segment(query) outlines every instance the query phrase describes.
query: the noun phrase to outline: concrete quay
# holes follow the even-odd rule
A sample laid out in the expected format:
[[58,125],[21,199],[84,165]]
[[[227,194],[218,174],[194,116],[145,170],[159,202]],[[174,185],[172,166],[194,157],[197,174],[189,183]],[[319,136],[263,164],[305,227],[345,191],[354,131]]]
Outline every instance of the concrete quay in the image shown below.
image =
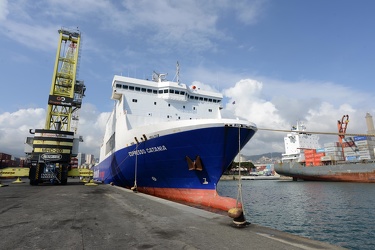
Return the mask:
[[9,186],[0,188],[0,249],[141,249],[260,249],[343,249],[338,247],[253,224],[240,228],[235,227],[230,217],[165,200],[110,185],[86,186],[74,179],[69,179],[67,186],[49,185],[30,186],[28,182],[20,184],[11,184],[10,180],[2,180],[3,185],[9,183]]

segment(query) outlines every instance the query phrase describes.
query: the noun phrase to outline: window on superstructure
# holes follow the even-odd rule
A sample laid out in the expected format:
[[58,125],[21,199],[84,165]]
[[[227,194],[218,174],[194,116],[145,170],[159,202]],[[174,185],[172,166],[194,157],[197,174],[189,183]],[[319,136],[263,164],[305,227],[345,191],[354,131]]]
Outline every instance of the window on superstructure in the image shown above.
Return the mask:
[[[172,89],[170,90],[170,93],[172,93],[172,94],[176,92]],[[177,91],[176,91],[177,92]]]
[[158,93],[161,94],[163,93],[163,90],[159,90]]
[[135,91],[140,91],[140,87],[135,87]]
[[121,88],[122,85],[120,84],[116,84],[116,88]]
[[168,89],[164,89],[163,93],[168,93]]
[[212,109],[208,109],[209,112],[212,112]]
[[142,92],[146,92],[146,89],[144,88],[141,89]]
[[196,110],[195,106],[194,108],[193,106],[193,110]]
[[107,155],[111,150],[113,150],[115,146],[115,134],[114,132],[106,143],[106,147],[105,149]]
[[203,97],[199,97],[199,100],[202,101],[203,101]]
[[200,99],[196,96],[193,98],[196,100]]
[[176,90],[175,93],[176,95],[180,94],[180,91]]
[[147,93],[152,93],[152,89],[147,89]]
[[170,104],[168,104],[168,107],[170,107]]
[[183,106],[183,109],[185,109],[185,106]]
[[153,90],[153,92],[152,90],[153,94],[157,94],[157,90]]
[[208,98],[204,98],[204,101],[208,101]]
[[134,86],[129,86],[129,90],[134,90]]
[[186,92],[182,91],[181,90],[180,95],[185,95],[185,93]]
[[158,103],[154,102],[154,106],[155,105]]
[[208,99],[209,102],[212,102],[212,99]]
[[123,87],[122,85],[123,89],[128,89],[128,85],[123,85]]
[[191,96],[188,98],[193,99],[194,99],[194,96]]
[[132,102],[137,103],[137,99],[132,99]]
[[216,103],[217,102],[216,99],[213,99],[213,102]]

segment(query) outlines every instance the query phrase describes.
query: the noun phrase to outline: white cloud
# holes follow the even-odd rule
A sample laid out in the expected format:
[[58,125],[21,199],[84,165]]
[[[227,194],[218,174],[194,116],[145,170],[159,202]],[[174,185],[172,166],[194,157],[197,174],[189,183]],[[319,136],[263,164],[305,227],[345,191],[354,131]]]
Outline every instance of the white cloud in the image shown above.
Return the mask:
[[50,25],[44,26],[30,24],[26,23],[22,23],[11,21],[6,21],[5,28],[3,34],[9,38],[14,40],[28,47],[40,50],[48,51],[56,49],[57,40],[58,36],[57,37],[56,32],[60,27],[56,25]]
[[218,25],[219,19],[224,12],[226,16],[232,16],[245,24],[251,24],[258,17],[264,1],[236,1],[236,5],[230,0],[216,1],[137,1],[127,0],[120,2],[101,0],[96,1],[84,0],[70,0],[64,1],[50,0],[36,3],[22,0],[15,0],[8,6],[7,1],[1,2],[0,15],[0,20],[8,19],[0,24],[4,28],[3,33],[10,38],[25,45],[41,49],[55,45],[55,36],[50,32],[55,32],[62,24],[69,25],[95,25],[100,32],[109,32],[126,35],[122,39],[128,40],[127,35],[131,35],[132,39],[141,39],[148,44],[150,50],[157,46],[158,50],[154,50],[155,54],[161,48],[160,44],[176,49],[200,51],[211,50],[216,50],[218,40],[228,40],[231,35],[229,30],[219,30]]
[[99,157],[99,149],[102,142],[103,137],[106,123],[108,119],[110,112],[99,113],[95,105],[88,103],[84,103],[80,112],[80,117],[77,134],[83,136],[84,142],[80,144],[80,152],[89,154],[93,154],[97,157]]
[[228,104],[226,108],[229,110],[234,111],[235,115],[246,118],[247,119],[259,125],[265,125],[264,123],[270,124],[271,118],[273,123],[278,123],[282,122],[282,121],[274,104],[262,98],[262,92],[263,84],[258,81],[250,79],[244,79],[236,83],[234,87],[224,90],[224,94],[230,99],[230,103],[236,102],[233,104]]
[[[24,142],[26,138],[31,136],[28,129],[39,129],[44,128],[46,113],[45,109],[39,108],[31,109],[21,109],[12,113],[7,112],[0,114],[0,152],[11,154],[17,157],[24,156]],[[109,113],[99,113],[94,105],[87,103],[83,105],[80,114],[80,119],[77,134],[83,136],[84,142],[80,144],[80,152],[94,154],[97,158],[99,155],[99,148],[102,142],[102,138],[104,131],[105,125],[109,116]]]
[[[364,117],[367,112],[374,113],[375,111],[372,107],[364,106],[362,98],[367,94],[358,92],[355,96],[352,89],[342,87],[336,84],[316,83],[311,85],[308,81],[304,82],[293,83],[279,82],[277,86],[271,81],[262,82],[252,79],[244,79],[237,82],[233,87],[223,90],[224,95],[229,99],[225,112],[231,112],[238,116],[253,122],[260,128],[275,129],[289,129],[299,120],[304,122],[308,131],[338,133],[337,122],[344,115],[349,115],[350,119],[350,123],[348,124],[347,133],[367,133],[367,129]],[[269,152],[284,152],[283,138],[286,133],[264,131],[260,129],[242,152],[246,155],[251,155]],[[325,136],[321,136],[321,144],[330,141],[337,141],[337,136]],[[231,103],[235,100],[235,104]]]
[[237,18],[242,22],[246,24],[252,24],[257,22],[259,17],[262,12],[263,5],[267,2],[263,0],[256,0],[250,2],[246,1],[232,2],[233,6],[237,13]]
[[18,157],[20,156],[24,156],[24,144],[26,137],[31,136],[28,129],[32,129],[44,127],[45,117],[45,110],[40,108],[34,109],[21,109],[15,112],[11,113],[7,112],[0,114],[0,152],[11,154]]
[[8,4],[8,0],[3,0],[1,1],[0,2],[0,21],[4,21],[6,20],[8,13],[9,15]]

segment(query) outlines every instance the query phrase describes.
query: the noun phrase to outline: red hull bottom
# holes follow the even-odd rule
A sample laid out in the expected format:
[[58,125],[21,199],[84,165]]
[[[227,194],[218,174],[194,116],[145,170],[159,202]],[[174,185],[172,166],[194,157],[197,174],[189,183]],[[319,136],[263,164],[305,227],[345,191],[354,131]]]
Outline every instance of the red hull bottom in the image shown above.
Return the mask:
[[219,196],[216,190],[196,189],[159,188],[139,187],[136,189],[140,192],[144,193],[165,199],[174,201],[178,201],[192,204],[206,207],[220,210],[227,211],[232,208],[236,207],[241,208],[242,204],[238,202],[234,199],[229,197],[223,197]]
[[292,175],[292,177],[305,180],[320,181],[328,181],[347,182],[368,183],[375,183],[375,171],[371,172],[365,173],[340,173],[328,175],[309,175],[311,176],[298,174]]

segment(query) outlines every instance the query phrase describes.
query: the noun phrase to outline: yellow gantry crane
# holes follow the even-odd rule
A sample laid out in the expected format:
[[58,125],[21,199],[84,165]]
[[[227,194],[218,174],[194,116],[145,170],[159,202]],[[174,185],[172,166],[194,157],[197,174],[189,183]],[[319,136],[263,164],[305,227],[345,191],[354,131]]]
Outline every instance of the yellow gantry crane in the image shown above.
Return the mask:
[[83,95],[84,97],[85,86],[82,81],[77,81],[76,78],[78,67],[81,35],[79,31],[69,31],[65,29],[59,29],[59,35],[60,33],[55,63],[50,93],[48,101],[48,107],[45,126],[45,129],[68,131],[76,132],[77,127],[72,127],[72,122],[78,118],[76,115],[81,106]]
[[29,177],[31,185],[37,185],[42,182],[47,182],[66,184],[70,165],[71,157],[76,156],[78,152],[78,143],[83,140],[76,136],[79,113],[86,88],[83,81],[79,81],[76,79],[79,61],[81,34],[78,30],[69,30],[63,28],[59,30],[59,39],[51,87],[48,101],[48,105],[46,117],[45,128],[41,129],[29,130],[35,137],[28,137],[27,142],[32,143],[32,151],[30,152],[30,166]]

